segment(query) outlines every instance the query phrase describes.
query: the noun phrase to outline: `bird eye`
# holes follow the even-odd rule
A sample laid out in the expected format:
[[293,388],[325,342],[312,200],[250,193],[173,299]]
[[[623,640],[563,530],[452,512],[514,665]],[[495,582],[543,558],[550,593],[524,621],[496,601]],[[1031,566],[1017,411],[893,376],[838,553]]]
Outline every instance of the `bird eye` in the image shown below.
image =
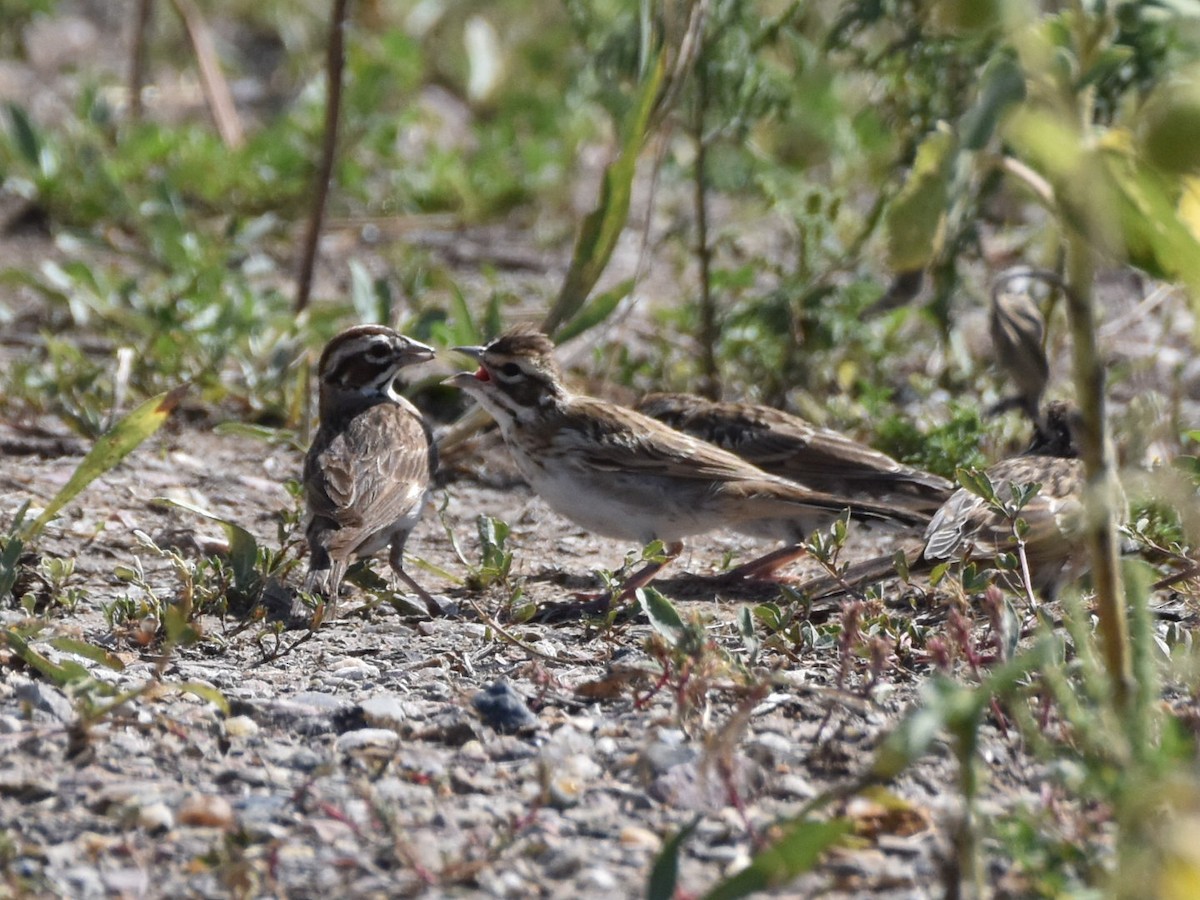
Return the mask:
[[507,377],[515,377],[521,374],[521,370],[518,364],[513,362],[509,362],[500,367],[500,372]]

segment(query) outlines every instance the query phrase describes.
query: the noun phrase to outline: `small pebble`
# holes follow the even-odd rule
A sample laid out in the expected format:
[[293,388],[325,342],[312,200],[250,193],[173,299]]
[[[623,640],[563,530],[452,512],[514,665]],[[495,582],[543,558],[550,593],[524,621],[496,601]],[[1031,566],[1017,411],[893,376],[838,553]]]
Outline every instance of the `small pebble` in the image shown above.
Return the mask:
[[138,813],[138,825],[150,833],[159,833],[169,831],[174,825],[174,815],[166,804],[160,801],[153,803],[141,808]]
[[223,797],[215,795],[192,794],[185,799],[179,808],[178,820],[181,825],[230,829],[234,826],[234,814],[231,804]]
[[493,683],[473,696],[472,703],[481,716],[484,722],[500,733],[511,733],[536,724],[538,719],[529,709],[524,700],[511,686],[507,681],[502,680]]
[[399,745],[399,736],[395,731],[379,728],[365,728],[347,732],[337,739],[336,747],[339,752],[349,753],[367,750],[393,750]]
[[362,702],[361,708],[364,719],[368,725],[378,728],[385,728],[395,730],[401,727],[407,718],[403,702],[398,696],[385,694],[372,697]]
[[231,717],[225,721],[225,731],[227,736],[243,738],[256,735],[260,729],[257,723],[250,716],[240,715]]
[[619,839],[621,844],[626,847],[644,849],[656,852],[661,849],[662,839],[658,834],[643,827],[634,825],[628,825],[621,829]]

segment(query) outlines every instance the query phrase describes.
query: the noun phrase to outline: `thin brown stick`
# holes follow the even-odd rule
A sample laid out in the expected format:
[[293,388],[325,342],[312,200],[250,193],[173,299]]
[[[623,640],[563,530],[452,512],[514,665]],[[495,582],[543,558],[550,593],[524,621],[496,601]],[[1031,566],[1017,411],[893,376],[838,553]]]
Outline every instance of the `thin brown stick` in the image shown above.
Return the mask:
[[297,312],[303,311],[309,302],[319,240],[333,169],[337,145],[345,57],[344,36],[349,0],[334,0],[327,53],[326,102],[322,155],[315,180],[313,202],[302,249],[295,307]]
[[138,122],[142,119],[143,113],[142,93],[146,76],[147,36],[152,16],[154,0],[139,0],[131,42],[131,54],[128,89],[129,93],[129,115],[132,122]]
[[711,272],[713,253],[709,238],[707,207],[707,142],[705,136],[705,116],[708,104],[708,78],[703,59],[695,69],[696,91],[694,115],[692,125],[696,156],[694,162],[693,185],[693,201],[696,220],[696,254],[699,271],[700,293],[700,327],[699,332],[701,378],[698,387],[701,394],[710,399],[719,399],[721,390],[716,359],[716,345],[719,335]]
[[227,148],[236,149],[244,145],[244,131],[227,81],[221,69],[210,29],[201,12],[192,0],[171,0],[183,22],[197,60],[202,90],[221,139]]

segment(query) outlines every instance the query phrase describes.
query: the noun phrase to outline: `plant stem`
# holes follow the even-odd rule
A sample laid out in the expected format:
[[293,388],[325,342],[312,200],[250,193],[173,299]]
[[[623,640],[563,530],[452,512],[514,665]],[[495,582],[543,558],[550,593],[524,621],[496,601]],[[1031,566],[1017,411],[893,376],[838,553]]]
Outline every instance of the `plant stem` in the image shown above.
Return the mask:
[[132,39],[129,79],[129,116],[131,121],[140,123],[143,113],[142,93],[145,81],[148,32],[153,10],[153,0],[139,0]]
[[1068,317],[1072,339],[1074,379],[1081,416],[1080,448],[1087,480],[1085,538],[1091,559],[1101,640],[1109,674],[1113,681],[1115,700],[1124,709],[1131,695],[1132,669],[1129,648],[1128,625],[1119,567],[1115,514],[1120,493],[1106,421],[1103,365],[1098,353],[1092,286],[1094,275],[1093,251],[1086,237],[1073,230],[1068,237],[1067,268],[1069,289],[1065,293]]
[[321,229],[336,153],[344,67],[344,36],[349,0],[334,0],[327,53],[326,92],[327,91],[322,152],[314,186],[313,203],[303,244],[295,305],[296,312],[303,311],[308,305]]
[[715,352],[718,330],[711,281],[712,250],[709,244],[706,199],[706,177],[707,147],[704,130],[705,113],[708,103],[707,73],[702,48],[699,63],[695,69],[697,93],[692,128],[696,151],[694,170],[694,203],[696,219],[697,242],[696,251],[699,268],[700,292],[700,327],[701,377],[698,392],[711,399],[718,399],[720,391]]

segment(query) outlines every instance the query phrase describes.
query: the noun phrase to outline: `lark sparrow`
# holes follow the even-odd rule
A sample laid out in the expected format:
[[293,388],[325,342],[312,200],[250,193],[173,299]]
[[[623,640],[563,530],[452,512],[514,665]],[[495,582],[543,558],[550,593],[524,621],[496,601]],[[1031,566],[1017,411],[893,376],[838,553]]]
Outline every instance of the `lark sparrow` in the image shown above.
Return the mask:
[[[1085,480],[1073,435],[1075,413],[1066,403],[1051,403],[1041,417],[1032,444],[1024,454],[995,463],[984,471],[1000,501],[1011,501],[1010,485],[1041,485],[1035,496],[1017,514],[1029,527],[1023,537],[1033,589],[1051,600],[1062,585],[1086,572],[1088,561],[1081,534]],[[1002,552],[1014,552],[1017,545],[1011,521],[982,498],[964,487],[955,491],[930,521],[922,542],[902,547],[910,573],[929,571],[941,562],[974,559],[987,564]],[[851,566],[842,580],[853,587],[879,580],[894,574],[895,553]],[[823,596],[841,591],[830,580],[822,578],[799,587],[812,596]]]
[[[303,479],[310,522],[306,531],[312,559],[303,588],[324,598],[330,616],[335,612],[338,592],[348,566],[354,559],[372,556],[388,546],[390,564],[396,575],[422,598],[431,615],[442,612],[434,599],[404,571],[402,557],[406,541],[422,513],[435,460],[429,432],[417,408],[396,392],[394,380],[402,367],[433,359],[433,349],[381,325],[360,325],[341,332],[328,343],[318,365],[320,426],[305,460]],[[292,614],[306,614],[300,601]]]
[[878,503],[930,518],[955,489],[947,479],[902,464],[885,454],[833,430],[815,427],[800,417],[767,406],[733,402],[714,402],[692,394],[655,393],[644,396],[635,408],[672,427],[730,451],[763,470],[813,489]]
[[995,413],[1014,408],[1023,410],[1032,422],[1038,423],[1041,400],[1049,380],[1049,366],[1044,347],[1045,322],[1041,310],[1029,290],[1029,281],[1036,279],[1056,280],[1054,275],[1022,266],[1000,274],[992,283],[989,319],[989,330],[998,365],[1017,388],[1017,394],[1002,400],[990,410]]
[[[602,400],[570,393],[565,386],[547,335],[515,330],[482,347],[455,348],[479,361],[478,371],[459,373],[446,382],[471,393],[495,419],[522,475],[553,510],[596,534],[640,542],[663,541],[668,561],[683,551],[682,539],[722,527],[772,519],[804,520],[809,531],[831,521],[848,507],[854,517],[877,520],[920,519],[884,506],[807,488],[767,473],[724,450],[674,430],[645,415]],[[656,563],[634,574],[624,586],[624,597],[651,580],[665,563]],[[791,559],[803,551],[792,547]]]

